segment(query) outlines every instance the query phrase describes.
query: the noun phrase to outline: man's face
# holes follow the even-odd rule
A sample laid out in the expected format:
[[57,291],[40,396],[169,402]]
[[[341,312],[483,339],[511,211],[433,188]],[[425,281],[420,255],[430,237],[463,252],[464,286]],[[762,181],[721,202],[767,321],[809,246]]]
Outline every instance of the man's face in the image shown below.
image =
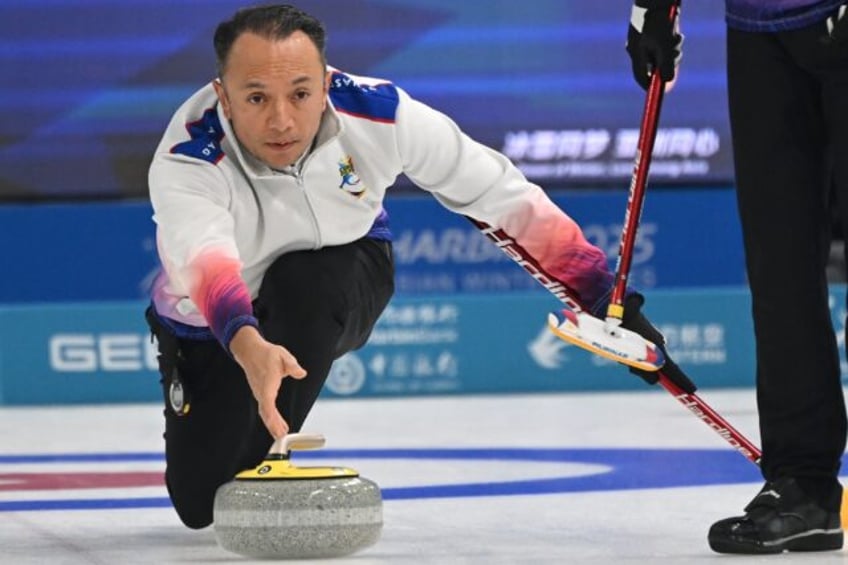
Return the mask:
[[269,167],[279,169],[293,164],[311,144],[319,128],[321,117],[326,105],[329,76],[322,63],[319,51],[305,33],[296,31],[284,40],[267,39],[252,33],[243,33],[233,43],[221,81],[214,84],[225,115],[231,122],[236,136],[244,148]]

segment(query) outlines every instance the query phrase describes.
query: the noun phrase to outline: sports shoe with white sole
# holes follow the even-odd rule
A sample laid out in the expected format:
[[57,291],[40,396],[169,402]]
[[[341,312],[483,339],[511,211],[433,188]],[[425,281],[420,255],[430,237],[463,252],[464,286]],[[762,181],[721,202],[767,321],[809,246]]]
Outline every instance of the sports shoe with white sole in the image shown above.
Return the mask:
[[767,484],[745,508],[745,515],[721,520],[712,525],[708,535],[709,546],[716,552],[738,554],[772,554],[787,551],[824,551],[841,549],[843,545],[843,532],[841,527],[839,511],[831,511],[824,509],[802,491],[794,478],[782,478]]

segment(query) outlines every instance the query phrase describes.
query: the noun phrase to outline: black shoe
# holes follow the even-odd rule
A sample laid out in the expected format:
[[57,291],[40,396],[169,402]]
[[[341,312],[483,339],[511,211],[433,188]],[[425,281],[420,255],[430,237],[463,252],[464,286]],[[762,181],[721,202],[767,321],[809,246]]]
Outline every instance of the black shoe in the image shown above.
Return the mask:
[[837,550],[843,547],[843,532],[841,528],[839,512],[825,510],[803,492],[793,478],[782,478],[772,482],[767,482],[761,491],[745,508],[745,515],[721,520],[712,525],[708,535],[709,545],[715,552],[741,554],[769,554],[787,551],[814,551]]

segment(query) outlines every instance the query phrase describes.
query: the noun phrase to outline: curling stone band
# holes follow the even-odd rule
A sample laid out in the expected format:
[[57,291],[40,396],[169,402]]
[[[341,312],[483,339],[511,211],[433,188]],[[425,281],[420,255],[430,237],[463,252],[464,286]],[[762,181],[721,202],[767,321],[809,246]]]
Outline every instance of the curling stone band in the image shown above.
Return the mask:
[[214,504],[214,528],[219,544],[226,550],[249,557],[286,559],[339,557],[350,554],[376,543],[382,528],[382,498],[378,485],[346,467],[297,467],[284,457],[289,450],[320,447],[324,442],[298,443],[298,434],[292,434],[288,442],[273,447],[268,459],[255,469],[242,472],[232,481],[221,486],[216,493]]
[[236,480],[267,480],[271,479],[286,480],[319,479],[326,479],[346,477],[358,477],[359,473],[353,469],[342,467],[296,467],[287,459],[266,459],[261,465],[253,469],[244,471],[236,475]]
[[[267,524],[272,524],[276,527],[300,527],[311,523],[314,527],[348,525],[350,520],[349,514],[338,512],[331,514],[323,509],[302,509],[295,513],[283,515],[276,510],[232,509],[221,508],[217,516],[216,527],[268,527]],[[382,520],[382,513],[380,508],[364,506],[360,508],[356,507],[360,518],[361,525],[367,525],[380,524]]]

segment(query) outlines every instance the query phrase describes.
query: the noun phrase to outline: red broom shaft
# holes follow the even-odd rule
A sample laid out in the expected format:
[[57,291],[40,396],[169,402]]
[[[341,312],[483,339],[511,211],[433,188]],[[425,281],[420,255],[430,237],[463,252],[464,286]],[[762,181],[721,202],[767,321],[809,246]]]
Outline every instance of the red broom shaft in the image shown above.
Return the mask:
[[659,383],[682,404],[729,443],[738,451],[750,461],[759,466],[761,456],[761,450],[746,438],[715,411],[705,402],[694,393],[688,394],[662,374],[661,369]]
[[620,246],[614,284],[610,302],[615,305],[622,306],[630,270],[637,231],[640,222],[649,170],[656,134],[664,88],[664,84],[659,75],[654,73],[650,83],[644,109],[633,174],[631,182]]

